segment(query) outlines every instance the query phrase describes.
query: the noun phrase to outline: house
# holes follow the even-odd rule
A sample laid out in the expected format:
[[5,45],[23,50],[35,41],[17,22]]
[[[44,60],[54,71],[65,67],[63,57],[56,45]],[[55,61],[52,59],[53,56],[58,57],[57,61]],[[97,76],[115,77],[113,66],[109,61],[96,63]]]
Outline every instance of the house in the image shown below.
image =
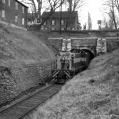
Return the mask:
[[44,12],[42,15],[42,21],[45,21],[42,27],[43,30],[61,30],[59,29],[64,30],[78,30],[78,24],[77,26],[78,22],[78,15],[77,11],[71,11],[73,12],[67,11],[63,11],[61,12],[57,11],[50,15],[50,12]]
[[17,0],[0,0],[0,21],[5,23],[12,24],[19,27],[26,28],[27,28],[27,11],[28,7],[22,3]]

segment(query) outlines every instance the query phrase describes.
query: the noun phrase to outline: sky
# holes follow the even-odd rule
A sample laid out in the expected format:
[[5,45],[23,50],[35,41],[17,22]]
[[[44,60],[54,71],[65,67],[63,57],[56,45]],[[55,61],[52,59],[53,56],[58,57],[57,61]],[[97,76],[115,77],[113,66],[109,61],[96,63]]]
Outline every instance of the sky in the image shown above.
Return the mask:
[[102,0],[87,0],[87,4],[82,8],[81,13],[79,12],[80,13],[79,18],[80,21],[82,25],[84,25],[86,21],[87,24],[88,18],[88,13],[89,11],[92,21],[92,29],[98,29],[98,25],[97,22],[98,20],[102,20],[103,18],[103,16],[101,10],[102,4]]

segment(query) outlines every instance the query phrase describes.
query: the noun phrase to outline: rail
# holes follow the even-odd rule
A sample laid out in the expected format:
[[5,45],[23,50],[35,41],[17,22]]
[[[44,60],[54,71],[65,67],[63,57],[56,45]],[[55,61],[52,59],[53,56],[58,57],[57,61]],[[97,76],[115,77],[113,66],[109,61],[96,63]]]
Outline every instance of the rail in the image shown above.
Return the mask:
[[42,88],[40,88],[32,94],[21,100],[20,100],[12,105],[10,105],[10,106],[6,108],[1,110],[0,113],[0,119],[4,118],[5,119],[25,119],[23,118],[30,115],[28,114],[30,114],[35,110],[49,99],[51,99],[55,94],[59,92],[62,86],[63,85],[52,84],[50,85],[48,85]]

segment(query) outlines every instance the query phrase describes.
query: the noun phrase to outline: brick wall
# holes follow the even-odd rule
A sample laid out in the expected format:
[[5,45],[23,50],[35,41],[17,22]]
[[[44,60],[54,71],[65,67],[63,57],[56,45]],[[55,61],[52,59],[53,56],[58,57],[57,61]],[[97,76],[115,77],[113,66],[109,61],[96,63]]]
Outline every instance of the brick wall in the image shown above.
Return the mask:
[[[52,18],[54,19],[49,19],[46,21],[46,25],[43,26],[46,28],[48,28],[43,30],[60,30],[60,21],[61,20],[58,18]],[[73,19],[72,22],[73,23],[68,26],[70,29],[71,31],[73,27],[76,31],[77,29],[77,21],[74,17]],[[65,18],[60,19],[62,20],[64,21],[64,25],[61,25],[61,28],[64,28],[62,29],[61,30],[66,30],[66,24],[68,20],[68,18],[66,19],[67,18],[63,19]],[[55,21],[55,24],[53,25],[52,26],[52,21]],[[44,19],[43,18],[43,20],[44,20]],[[53,28],[55,29],[52,29]]]
[[[2,3],[2,0],[0,2],[0,20],[3,21],[7,22],[8,23],[18,25],[16,26],[27,28],[27,7],[22,4],[16,0],[11,0],[10,5],[9,7],[8,2],[8,0],[5,1],[5,3]],[[5,10],[5,18],[2,17],[2,10]],[[18,11],[15,7],[15,4],[17,1],[18,5]],[[18,20],[16,23],[15,19],[15,16],[18,16]],[[24,26],[22,23],[22,18],[24,18]],[[24,14],[22,11],[22,7],[24,7]]]
[[[60,50],[61,50],[61,45],[62,47],[61,43],[62,45],[62,40],[60,39],[67,38],[72,38],[74,42],[73,43],[72,45],[76,45],[78,43],[81,45],[92,45],[96,46],[97,39],[100,38],[106,38],[107,42],[106,40],[107,44],[107,52],[111,52],[118,48],[119,48],[119,37],[117,37],[117,34],[119,34],[118,32],[106,32],[104,36],[103,36],[100,34],[84,34],[74,33],[70,33],[62,32],[61,34],[56,32],[54,33],[52,32],[49,37],[52,37],[50,38],[49,39],[49,40],[52,45]],[[76,38],[77,39],[78,38],[82,40],[77,41],[77,40],[74,39]],[[82,39],[84,39],[85,37],[85,40]],[[90,40],[89,38],[90,36]],[[56,39],[54,38],[58,38]],[[59,38],[59,41],[58,39]],[[87,38],[89,39],[86,39]]]

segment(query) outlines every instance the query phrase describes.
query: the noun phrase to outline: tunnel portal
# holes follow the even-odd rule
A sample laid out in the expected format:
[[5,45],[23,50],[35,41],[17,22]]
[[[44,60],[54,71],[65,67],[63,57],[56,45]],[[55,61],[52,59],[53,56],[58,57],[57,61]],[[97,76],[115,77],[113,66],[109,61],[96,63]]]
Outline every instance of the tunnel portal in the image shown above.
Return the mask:
[[90,53],[90,60],[92,60],[95,56],[95,54],[91,51],[88,49],[81,49],[84,51]]

